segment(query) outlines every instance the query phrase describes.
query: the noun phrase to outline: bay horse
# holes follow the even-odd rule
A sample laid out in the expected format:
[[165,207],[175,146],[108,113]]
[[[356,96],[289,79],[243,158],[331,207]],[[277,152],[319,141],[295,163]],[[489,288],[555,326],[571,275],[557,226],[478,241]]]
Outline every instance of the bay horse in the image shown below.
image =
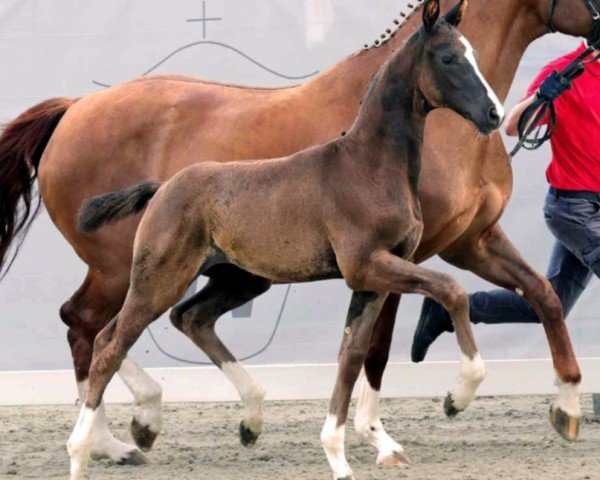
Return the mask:
[[[85,393],[94,337],[121,307],[128,287],[134,235],[140,217],[133,217],[90,236],[77,231],[77,212],[84,199],[144,181],[166,180],[198,159],[226,162],[241,159],[281,157],[340,136],[351,125],[372,75],[417,26],[414,15],[402,13],[405,20],[374,47],[365,48],[301,86],[281,89],[260,89],[213,83],[176,75],[151,77],[130,82],[78,99],[52,99],[35,106],[7,125],[0,139],[0,264],[6,260],[10,245],[22,238],[34,215],[32,187],[39,174],[40,194],[52,220],[90,269],[82,285],[59,311],[66,325],[81,399]],[[548,282],[530,267],[506,237],[498,223],[512,191],[512,171],[499,135],[477,142],[472,126],[448,110],[438,109],[427,117],[419,191],[425,228],[413,261],[419,263],[436,254],[450,263],[474,273],[499,286],[523,291],[544,323],[560,385],[562,409],[569,411],[570,425],[578,424],[577,386],[581,377],[563,321],[561,307]],[[529,44],[551,30],[577,36],[588,34],[592,19],[582,0],[475,0],[460,28],[479,52],[482,72],[501,100],[505,99],[523,53]],[[397,445],[384,431],[376,408],[400,296],[391,294],[383,306],[365,365],[366,379],[360,386],[356,425],[360,438],[378,448],[378,461],[387,462],[391,445]],[[125,360],[119,373],[134,395],[136,406],[131,432],[139,447],[150,449],[160,429],[161,388],[130,359]],[[120,463],[144,463],[141,451],[112,437],[104,418],[98,417],[93,454]],[[245,406],[261,411],[261,389],[257,387]],[[556,428],[563,434],[569,429],[555,421]]]
[[469,320],[467,295],[452,277],[410,263],[424,230],[418,194],[425,116],[435,108],[445,107],[470,120],[484,136],[499,128],[504,116],[503,108],[478,69],[470,43],[456,29],[468,2],[461,0],[441,21],[439,0],[426,0],[423,10],[423,25],[387,61],[372,81],[355,121],[345,136],[284,158],[230,163],[196,162],[164,183],[144,182],[124,190],[99,196],[85,203],[80,218],[80,231],[91,233],[108,223],[139,212],[149,202],[136,233],[130,284],[123,307],[95,339],[86,399],[68,445],[71,462],[71,480],[87,479],[87,464],[93,441],[93,427],[105,388],[145,328],[179,300],[200,272],[210,278],[209,283],[188,301],[193,307],[177,306],[171,316],[174,322],[235,384],[245,373],[214,332],[214,325],[220,316],[266,291],[272,283],[293,283],[342,277],[353,292],[340,351],[338,375],[321,438],[335,480],[354,478],[344,454],[344,430],[353,387],[365,361],[375,323],[388,293],[422,293],[442,303],[451,315],[461,353],[460,385],[447,399],[448,409],[462,412],[472,400],[486,370],[476,347]]

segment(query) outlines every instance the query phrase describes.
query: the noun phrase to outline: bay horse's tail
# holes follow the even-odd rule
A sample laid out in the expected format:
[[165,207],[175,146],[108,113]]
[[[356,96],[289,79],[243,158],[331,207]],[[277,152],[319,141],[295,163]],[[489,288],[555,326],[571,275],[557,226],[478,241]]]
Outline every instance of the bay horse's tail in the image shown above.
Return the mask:
[[144,209],[147,204],[162,184],[162,182],[151,181],[147,181],[120,191],[113,192],[92,198],[85,201],[79,215],[78,224],[78,231],[85,233],[90,233],[94,232],[106,224],[115,223],[122,219],[137,213]]
[[[14,120],[6,125],[0,137],[0,272],[4,271],[4,276],[12,263],[25,236],[41,205],[39,194],[33,192],[33,186],[37,177],[37,171],[42,154],[53,132],[66,111],[77,100],[65,98],[53,98],[37,104],[24,112]],[[12,259],[6,267],[6,258],[10,245],[16,237],[20,237]],[[37,203],[33,202],[37,196]]]

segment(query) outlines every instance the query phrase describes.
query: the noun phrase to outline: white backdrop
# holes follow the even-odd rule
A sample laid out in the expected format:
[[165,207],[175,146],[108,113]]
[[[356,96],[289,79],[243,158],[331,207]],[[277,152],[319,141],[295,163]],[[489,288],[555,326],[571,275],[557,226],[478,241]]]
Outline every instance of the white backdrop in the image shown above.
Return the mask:
[[[373,39],[387,27],[406,2],[395,0],[206,0],[101,0],[84,2],[73,0],[0,0],[0,120],[7,121],[38,101],[54,96],[80,96],[149,72],[174,72],[236,83],[275,86],[294,84],[319,72]],[[36,222],[12,270],[0,286],[0,370],[66,369],[72,367],[64,327],[57,314],[60,306],[82,282],[86,269],[44,213]],[[350,293],[341,281],[293,286],[272,346],[249,363],[266,364],[322,363],[335,361]],[[501,223],[528,260],[540,270],[545,271],[552,240],[543,223],[541,208],[546,187],[544,173],[549,151],[545,148],[534,154],[522,153],[514,165],[516,183],[512,201]],[[250,319],[226,316],[218,326],[224,340],[241,357],[261,349],[271,334],[287,288],[279,285],[255,302]],[[487,359],[548,358],[548,348],[540,326],[476,327],[480,348]],[[594,281],[568,320],[578,355],[600,356],[600,317],[597,313],[598,284]],[[558,35],[547,36],[528,50],[506,106],[511,107],[540,67],[550,59],[577,46],[577,41]],[[408,360],[410,343],[422,297],[404,297],[393,344],[392,360]],[[186,359],[204,360],[199,351],[162,319],[152,327],[162,347]],[[184,365],[161,354],[146,333],[133,350],[133,356],[145,366],[162,367]],[[434,259],[427,265],[456,275],[468,291],[491,288],[484,281]],[[430,360],[453,360],[457,358],[456,340],[448,335],[432,349]]]

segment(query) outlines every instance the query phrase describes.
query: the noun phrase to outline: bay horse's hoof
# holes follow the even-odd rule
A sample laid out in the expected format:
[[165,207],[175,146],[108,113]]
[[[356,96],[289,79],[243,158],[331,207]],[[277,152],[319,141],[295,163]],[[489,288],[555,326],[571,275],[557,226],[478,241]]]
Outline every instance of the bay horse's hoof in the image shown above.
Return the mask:
[[136,466],[145,465],[150,463],[148,459],[141,451],[136,449],[129,452],[127,456],[117,463],[120,465],[125,465]]
[[454,400],[452,394],[449,392],[446,397],[444,403],[444,411],[447,417],[451,418],[456,416],[461,410],[458,410],[454,405]]
[[242,421],[239,426],[239,432],[240,440],[243,446],[250,447],[254,446],[258,438],[259,434],[255,433],[248,427],[246,425],[244,421]]
[[550,407],[550,420],[555,430],[567,441],[573,441],[577,439],[579,435],[581,417],[572,417],[560,408]]
[[395,451],[377,459],[377,464],[387,466],[404,468],[413,463],[412,457],[405,451]]
[[151,430],[148,426],[144,426],[139,423],[137,419],[133,418],[131,423],[130,430],[132,437],[139,448],[144,451],[149,451],[152,447],[159,433]]

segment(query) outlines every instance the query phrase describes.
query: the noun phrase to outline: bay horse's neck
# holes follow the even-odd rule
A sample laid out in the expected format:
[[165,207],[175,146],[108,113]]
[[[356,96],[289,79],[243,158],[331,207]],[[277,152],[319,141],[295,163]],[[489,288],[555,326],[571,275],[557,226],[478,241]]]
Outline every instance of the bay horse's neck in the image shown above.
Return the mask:
[[[540,13],[535,0],[473,0],[459,28],[480,55],[480,69],[502,102],[506,97],[522,56],[529,44],[546,32],[545,20]],[[358,52],[324,72],[318,77],[303,86],[316,94],[313,98],[319,98],[324,104],[333,105],[342,110],[335,113],[339,116],[349,116],[349,124],[355,115],[357,103],[363,95],[373,76],[394,50],[399,49],[406,40],[421,24],[421,9],[419,8],[396,33],[390,40],[378,47],[372,47]],[[456,0],[441,0],[442,11],[448,11]]]
[[535,40],[547,32],[545,20],[540,13],[537,1],[525,0],[481,0],[471,2],[468,11],[459,28],[464,35],[469,39],[474,48],[479,54],[479,63],[481,71],[502,102],[506,99],[522,57],[528,46]]

